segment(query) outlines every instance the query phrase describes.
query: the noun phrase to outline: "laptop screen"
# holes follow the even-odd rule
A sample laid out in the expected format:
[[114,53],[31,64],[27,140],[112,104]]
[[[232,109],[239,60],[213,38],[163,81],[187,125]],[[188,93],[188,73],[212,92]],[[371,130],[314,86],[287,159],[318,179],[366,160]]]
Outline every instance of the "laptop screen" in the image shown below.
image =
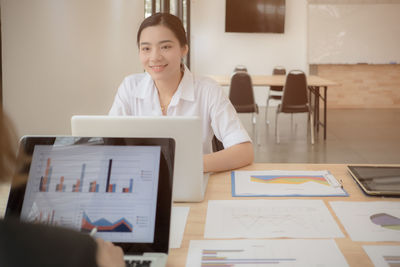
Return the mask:
[[[169,179],[168,168],[162,167],[161,161],[171,166],[171,162],[165,162],[165,155],[170,154],[171,148],[165,147],[165,139],[171,144],[171,138],[84,138],[75,137],[37,138],[31,137],[22,142],[25,152],[30,155],[29,166],[26,171],[28,179],[24,187],[24,193],[15,199],[16,195],[12,192],[10,200],[15,201],[21,198],[20,218],[26,222],[40,223],[70,228],[83,232],[91,232],[94,227],[98,230],[96,236],[115,243],[127,244],[131,243],[152,244],[156,242],[156,220],[164,218],[157,211],[158,204],[166,206],[160,202],[166,199],[159,194],[162,179]],[[171,206],[172,185],[171,183],[169,201]]]

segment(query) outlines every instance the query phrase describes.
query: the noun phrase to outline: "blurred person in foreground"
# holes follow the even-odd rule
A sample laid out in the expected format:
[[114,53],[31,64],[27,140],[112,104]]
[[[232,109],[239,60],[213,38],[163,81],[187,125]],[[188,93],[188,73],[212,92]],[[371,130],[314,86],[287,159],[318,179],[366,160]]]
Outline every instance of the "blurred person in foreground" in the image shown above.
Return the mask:
[[[43,225],[26,223],[20,221],[16,218],[0,219],[0,266],[4,267],[19,266],[36,266],[40,267],[49,266],[56,266],[109,267],[120,267],[125,266],[122,249],[107,241],[100,239],[94,239],[88,235],[67,229]],[[17,142],[16,135],[12,124],[2,110],[0,105],[0,185],[10,182],[19,162],[17,162],[16,155]],[[18,177],[18,183],[23,183],[27,177]]]

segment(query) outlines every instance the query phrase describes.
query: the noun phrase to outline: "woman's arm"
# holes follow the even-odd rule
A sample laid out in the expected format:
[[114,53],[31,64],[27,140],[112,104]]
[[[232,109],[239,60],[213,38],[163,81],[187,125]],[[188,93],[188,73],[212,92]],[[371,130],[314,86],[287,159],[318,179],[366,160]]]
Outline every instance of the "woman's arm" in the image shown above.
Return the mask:
[[239,143],[241,144],[234,145],[226,149],[214,153],[203,155],[203,164],[204,172],[217,172],[235,169],[248,165],[252,163],[254,159],[254,153],[253,146],[251,142]]

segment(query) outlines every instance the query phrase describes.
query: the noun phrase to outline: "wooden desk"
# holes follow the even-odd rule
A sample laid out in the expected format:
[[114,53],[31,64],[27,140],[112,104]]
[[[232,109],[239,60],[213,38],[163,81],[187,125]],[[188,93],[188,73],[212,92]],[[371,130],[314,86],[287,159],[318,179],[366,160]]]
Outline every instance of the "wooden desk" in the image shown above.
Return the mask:
[[[171,249],[167,267],[178,267],[185,266],[188,249],[190,240],[203,240],[208,201],[209,200],[258,199],[322,199],[331,213],[345,237],[335,239],[336,244],[346,259],[350,266],[373,266],[369,258],[363,249],[361,245],[372,245],[376,244],[383,245],[400,245],[400,242],[353,242],[338,219],[333,211],[328,204],[329,201],[400,201],[400,198],[384,198],[368,197],[364,195],[348,173],[345,164],[269,164],[261,163],[242,168],[242,170],[304,170],[311,171],[324,170],[328,170],[338,179],[342,179],[345,190],[349,193],[350,197],[276,197],[260,198],[254,197],[244,198],[246,197],[234,198],[231,195],[231,183],[230,172],[225,172],[214,174],[210,177],[204,202],[198,203],[175,203],[174,206],[189,206],[190,210],[184,235],[181,248],[177,249]],[[0,213],[3,214],[8,196],[8,192],[9,186],[2,185],[0,188]]]
[[[374,266],[363,249],[361,245],[400,245],[400,242],[353,242],[338,219],[333,211],[328,204],[329,201],[400,201],[400,198],[378,198],[365,196],[348,173],[345,164],[254,164],[242,169],[244,170],[305,170],[309,171],[314,170],[329,170],[338,179],[342,179],[345,190],[349,193],[350,197],[278,197],[258,198],[261,199],[322,199],[331,213],[345,237],[334,239],[338,247],[344,256],[350,266]],[[168,266],[173,267],[185,266],[188,249],[190,240],[203,240],[208,200],[258,199],[254,197],[244,198],[246,197],[234,198],[231,195],[231,183],[230,172],[217,173],[210,177],[205,199],[202,203],[176,203],[175,206],[189,206],[190,210],[181,248],[177,249],[171,249],[168,261]]]
[[[314,124],[319,132],[319,126],[324,127],[324,140],[326,139],[327,119],[327,90],[328,86],[332,86],[339,85],[338,83],[314,75],[310,75],[306,77],[309,90],[313,93],[314,97]],[[286,76],[282,75],[251,75],[253,86],[285,86]],[[230,76],[224,75],[206,75],[218,82],[222,86],[229,86],[230,82]],[[319,114],[319,102],[320,98],[323,102],[324,108],[324,118],[323,122],[320,121]],[[319,88],[323,88],[324,93],[322,95]]]

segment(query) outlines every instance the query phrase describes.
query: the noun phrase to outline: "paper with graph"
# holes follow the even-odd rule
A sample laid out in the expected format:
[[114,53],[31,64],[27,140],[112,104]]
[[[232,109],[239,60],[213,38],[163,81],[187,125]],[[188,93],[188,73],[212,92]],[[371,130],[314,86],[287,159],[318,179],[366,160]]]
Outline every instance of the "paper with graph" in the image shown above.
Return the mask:
[[396,201],[396,202],[383,201],[355,202],[334,201],[329,203],[353,241],[400,241],[400,202]]
[[189,250],[186,263],[186,267],[217,266],[236,266],[240,267],[247,266],[285,266],[330,266],[334,267],[339,266],[348,266],[347,262],[333,240],[315,240],[290,239],[286,240],[198,240],[190,241]]
[[302,238],[332,238],[343,237],[342,233],[322,200],[267,200],[262,199],[258,200],[210,200],[208,203],[207,215],[205,229],[205,238],[270,238],[279,237]]
[[235,197],[262,196],[348,196],[347,192],[343,189],[341,185],[329,171],[291,171],[273,170],[271,171],[235,171],[231,173],[232,187],[232,196]]
[[400,266],[400,246],[391,246],[385,245],[387,246],[364,245],[363,248],[364,249],[375,266],[384,266],[391,267]]

